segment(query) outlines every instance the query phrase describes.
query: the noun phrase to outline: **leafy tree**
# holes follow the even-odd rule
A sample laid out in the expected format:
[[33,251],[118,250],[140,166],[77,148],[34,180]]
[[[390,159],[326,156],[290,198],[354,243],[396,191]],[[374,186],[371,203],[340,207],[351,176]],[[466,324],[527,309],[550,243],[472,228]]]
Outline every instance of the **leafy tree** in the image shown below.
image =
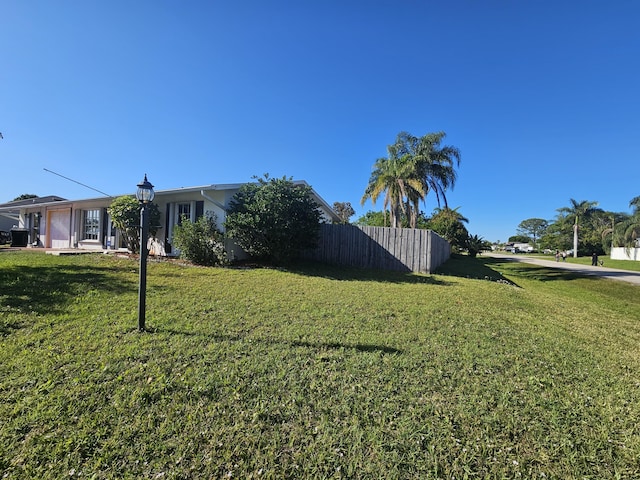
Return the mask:
[[355,211],[352,206],[350,202],[334,202],[333,209],[336,213],[340,219],[339,223],[344,224],[348,224],[351,216],[355,215]]
[[316,247],[319,235],[321,211],[311,196],[311,186],[295,185],[291,178],[271,179],[267,174],[262,178],[254,177],[258,182],[244,184],[231,200],[224,225],[228,236],[234,239],[240,247],[253,257],[272,261],[277,263],[287,261],[293,258],[303,250]]
[[366,214],[360,217],[356,220],[355,224],[361,226],[369,226],[384,227],[388,226],[389,222],[389,217],[386,211],[368,211]]
[[540,218],[532,218],[521,221],[517,228],[517,231],[519,234],[532,237],[534,245],[537,249],[537,240],[544,235],[549,225],[548,221]]
[[180,257],[188,260],[196,264],[206,266],[221,265],[226,263],[226,253],[224,247],[224,238],[222,233],[216,227],[215,215],[211,216],[201,216],[196,222],[184,221],[179,225],[175,226],[173,232],[173,243],[180,251]]
[[463,223],[467,223],[468,219],[463,216],[458,212],[458,208],[452,209],[446,207],[444,208],[437,208],[434,210],[435,214],[430,219],[428,224],[429,228],[437,233],[449,242],[453,249],[458,249],[465,248],[469,233]]
[[23,194],[13,199],[12,201],[16,201],[25,200],[33,198],[38,198],[38,196],[33,194]]
[[544,235],[539,240],[540,248],[544,249],[547,248],[553,250],[567,250],[571,248],[572,238],[571,227],[567,228],[566,222],[560,222],[556,221],[549,225]]
[[[389,216],[386,211],[368,211],[367,213],[356,220],[355,225],[364,226],[370,226],[385,227],[389,226]],[[417,218],[416,228],[425,229],[429,229],[428,219],[423,212],[420,212]],[[401,215],[400,220],[400,226],[404,228],[409,228],[409,221],[405,215]]]
[[[413,228],[424,229],[429,229],[429,221],[430,219],[423,213],[425,212],[420,211],[417,216],[415,220],[415,224]],[[405,222],[409,223],[408,220]]]
[[[115,198],[107,210],[113,221],[114,225],[118,228],[125,239],[128,249],[133,253],[139,253],[140,233],[140,227],[141,219],[140,214],[141,206],[137,199],[131,196],[123,196]],[[149,219],[149,231],[152,237],[156,234],[160,224],[160,213],[157,205],[153,203],[147,204]]]
[[531,240],[531,238],[525,235],[517,235],[509,237],[508,242],[523,243],[529,243]]
[[610,241],[606,241],[612,228],[617,222],[623,221],[626,215],[622,215],[598,209],[595,209],[586,221],[581,223],[580,232],[580,241],[581,245],[580,250],[583,252],[593,253],[594,251],[599,255],[610,251]]
[[380,194],[385,193],[384,209],[389,208],[392,227],[399,227],[401,214],[409,218],[409,227],[417,228],[420,200],[425,201],[429,191],[434,191],[439,205],[442,197],[447,208],[445,191],[454,186],[456,178],[455,166],[460,160],[460,152],[456,147],[439,145],[445,136],[445,132],[430,133],[421,137],[416,137],[406,132],[400,132],[397,136],[395,143],[387,147],[388,156],[377,160],[364,195],[361,200],[362,205],[369,198],[374,204]]
[[578,252],[579,222],[581,218],[586,221],[596,210],[598,202],[594,201],[588,201],[584,200],[579,202],[571,198],[570,201],[571,205],[568,207],[563,207],[557,210],[565,219],[574,220],[573,225],[573,253],[574,257],[578,257]]

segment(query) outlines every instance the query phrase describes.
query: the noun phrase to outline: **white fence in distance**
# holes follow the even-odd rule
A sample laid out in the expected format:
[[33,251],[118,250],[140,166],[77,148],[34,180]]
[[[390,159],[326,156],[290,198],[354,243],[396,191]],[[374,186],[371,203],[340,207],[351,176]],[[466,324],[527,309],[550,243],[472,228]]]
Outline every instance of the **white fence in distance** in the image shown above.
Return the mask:
[[617,247],[612,248],[610,258],[616,260],[629,260],[640,261],[640,248],[637,247],[633,248]]

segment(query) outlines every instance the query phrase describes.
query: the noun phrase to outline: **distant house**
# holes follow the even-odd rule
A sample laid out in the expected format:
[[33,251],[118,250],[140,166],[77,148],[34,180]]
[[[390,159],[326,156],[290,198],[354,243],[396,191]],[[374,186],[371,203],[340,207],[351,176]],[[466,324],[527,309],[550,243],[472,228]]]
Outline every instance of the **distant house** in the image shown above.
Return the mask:
[[504,248],[506,252],[507,251],[513,253],[529,253],[533,252],[534,248],[528,243],[520,243],[514,242],[516,243],[507,243]]
[[[10,208],[12,212],[18,210],[19,228],[24,229],[28,232],[28,245],[35,247],[43,247],[53,249],[75,249],[102,250],[126,248],[123,236],[114,226],[107,210],[114,198],[110,196],[80,200],[55,200],[48,202],[25,204]],[[226,210],[231,200],[243,184],[209,185],[156,191],[153,203],[159,206],[161,217],[160,225],[153,243],[153,252],[160,255],[172,254],[173,229],[186,217],[193,221],[206,214],[215,214],[220,230],[226,217]],[[322,212],[325,221],[330,222],[339,220],[335,212],[313,189],[312,196]],[[293,181],[294,184],[308,186],[305,181]],[[2,207],[0,213],[10,210]],[[240,248],[236,248],[236,254],[241,254]]]

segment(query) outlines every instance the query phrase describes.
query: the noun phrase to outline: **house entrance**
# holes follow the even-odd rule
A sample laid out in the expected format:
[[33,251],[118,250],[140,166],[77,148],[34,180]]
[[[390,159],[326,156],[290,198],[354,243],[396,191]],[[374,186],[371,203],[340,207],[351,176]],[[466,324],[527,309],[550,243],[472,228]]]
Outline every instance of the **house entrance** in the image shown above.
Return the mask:
[[71,209],[66,209],[62,210],[48,211],[47,229],[48,247],[56,249],[70,248],[71,226]]

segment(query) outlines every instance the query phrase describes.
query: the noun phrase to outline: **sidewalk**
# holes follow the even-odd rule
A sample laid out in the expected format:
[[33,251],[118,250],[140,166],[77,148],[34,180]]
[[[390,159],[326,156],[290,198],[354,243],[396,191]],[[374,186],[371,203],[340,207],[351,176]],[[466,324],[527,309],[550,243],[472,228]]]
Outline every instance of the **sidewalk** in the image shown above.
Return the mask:
[[540,265],[550,268],[555,268],[574,271],[581,274],[595,276],[640,285],[640,272],[630,271],[610,268],[602,266],[593,266],[573,264],[566,262],[540,259],[524,255],[496,253],[494,252],[487,253],[483,252],[483,256],[502,259],[506,260]]

